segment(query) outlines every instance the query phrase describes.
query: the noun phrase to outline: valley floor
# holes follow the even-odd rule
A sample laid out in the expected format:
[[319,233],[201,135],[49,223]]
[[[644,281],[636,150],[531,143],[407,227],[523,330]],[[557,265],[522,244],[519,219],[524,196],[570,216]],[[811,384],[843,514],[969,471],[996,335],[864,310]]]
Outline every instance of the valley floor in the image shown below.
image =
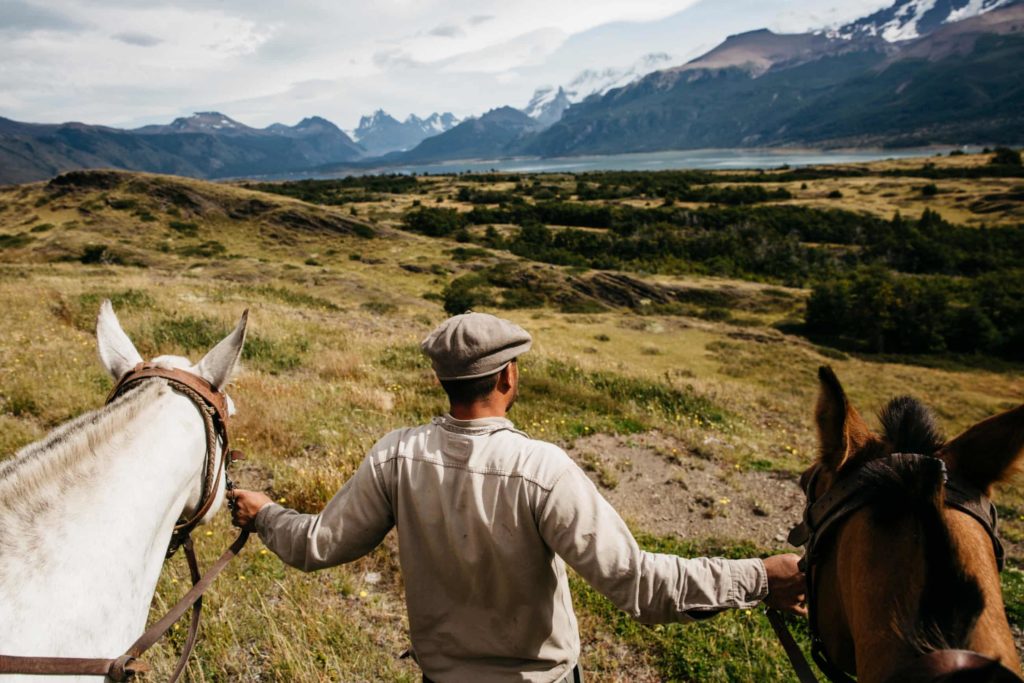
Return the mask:
[[[195,358],[227,331],[243,309],[251,309],[245,368],[230,389],[238,410],[233,437],[248,456],[234,477],[241,486],[266,490],[291,507],[314,512],[338,489],[376,438],[401,425],[421,423],[444,410],[442,394],[416,344],[444,317],[444,290],[454,278],[509,261],[534,269],[545,282],[592,283],[602,274],[559,266],[528,264],[507,252],[401,231],[403,216],[414,205],[470,209],[458,196],[459,178],[425,179],[423,189],[397,195],[363,189],[365,201],[320,205],[240,187],[140,174],[84,171],[73,178],[0,190],[0,293],[5,331],[0,338],[0,458],[72,417],[100,406],[110,384],[96,359],[93,325],[100,301],[108,297],[144,356],[175,352]],[[1022,401],[1024,376],[1016,363],[979,356],[881,357],[823,347],[776,325],[801,313],[807,289],[707,276],[631,273],[627,283],[727,294],[737,307],[725,318],[685,310],[647,311],[599,299],[613,289],[593,286],[601,306],[574,313],[549,303],[491,311],[525,326],[537,341],[523,363],[523,391],[511,417],[530,435],[560,444],[582,466],[631,525],[644,547],[680,553],[740,556],[784,550],[784,533],[798,519],[802,500],[795,477],[814,460],[817,446],[812,420],[819,365],[832,365],[864,415],[872,415],[892,396],[911,393],[931,406],[949,435]],[[350,565],[307,576],[287,568],[253,542],[209,592],[199,647],[188,668],[193,681],[416,681],[420,673],[412,662],[397,657],[409,644],[394,534],[377,551]],[[583,667],[589,681],[795,681],[761,613],[728,613],[700,625],[647,628],[632,623],[581,582],[573,580],[583,636]],[[895,209],[920,212],[922,180],[863,178],[778,182],[794,191],[793,205],[834,203],[885,216]],[[943,180],[933,206],[964,224],[1013,225],[1023,216],[1021,197],[986,200],[991,195],[1019,193],[1019,180]],[[1015,629],[1024,628],[1024,490],[1018,481],[1001,489],[998,501],[1010,560],[1003,587]],[[177,557],[166,566],[154,604],[154,614],[181,594],[188,572]],[[203,564],[216,557],[234,534],[224,513],[197,540]],[[155,673],[143,680],[161,680],[173,662],[184,626],[154,652]],[[541,183],[575,186],[574,177],[543,177]],[[999,207],[980,213],[965,208],[983,200]],[[514,184],[497,178],[488,188],[506,192]],[[657,205],[658,199],[637,197],[627,201]]]

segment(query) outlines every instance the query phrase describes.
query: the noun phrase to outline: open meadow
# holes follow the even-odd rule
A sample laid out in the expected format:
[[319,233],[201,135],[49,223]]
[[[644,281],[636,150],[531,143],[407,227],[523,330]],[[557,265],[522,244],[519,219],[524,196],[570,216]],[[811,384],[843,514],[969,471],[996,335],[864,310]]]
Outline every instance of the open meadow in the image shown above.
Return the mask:
[[[108,298],[144,357],[170,352],[197,358],[251,310],[243,370],[228,390],[237,406],[232,439],[247,455],[232,475],[240,486],[263,490],[290,507],[315,512],[334,494],[380,435],[444,412],[443,396],[417,343],[450,312],[481,309],[511,319],[534,334],[535,348],[522,362],[523,390],[510,417],[528,434],[560,444],[590,475],[648,549],[739,557],[781,551],[804,502],[795,480],[816,455],[812,413],[819,365],[832,365],[861,412],[870,417],[895,395],[912,394],[931,406],[948,435],[1024,400],[1024,300],[1024,174],[983,154],[934,159],[753,173],[615,173],[572,175],[385,176],[278,184],[224,183],[111,171],[77,171],[44,183],[0,188],[0,459],[103,401],[112,384],[97,360],[93,325],[101,300]],[[419,669],[398,655],[409,645],[396,545],[393,533],[376,552],[350,565],[309,575],[287,568],[254,539],[207,594],[200,640],[188,670],[192,681],[417,681]],[[588,681],[782,681],[796,679],[760,611],[727,613],[701,624],[648,627],[635,624],[580,581],[572,582],[583,638],[582,667]],[[1024,627],[1024,490],[1019,479],[1002,487],[997,498],[1009,561],[1003,579],[1007,609],[1020,646]],[[226,511],[196,535],[201,562],[213,561],[234,536]],[[155,615],[184,592],[189,572],[178,555],[166,565],[154,603]],[[157,670],[142,680],[163,681],[185,630],[184,623],[151,656]]]

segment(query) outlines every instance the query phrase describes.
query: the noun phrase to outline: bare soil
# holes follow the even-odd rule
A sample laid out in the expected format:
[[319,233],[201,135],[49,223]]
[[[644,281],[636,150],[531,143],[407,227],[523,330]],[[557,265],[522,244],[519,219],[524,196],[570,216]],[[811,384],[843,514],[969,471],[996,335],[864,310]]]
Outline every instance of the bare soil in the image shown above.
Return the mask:
[[578,439],[569,452],[596,483],[605,497],[634,529],[660,536],[675,536],[682,539],[714,539],[723,543],[747,541],[766,549],[782,550],[791,549],[785,541],[789,529],[799,521],[804,499],[795,479],[789,474],[747,470],[730,463],[706,459],[688,449],[685,444],[657,431],[629,436],[599,434]]

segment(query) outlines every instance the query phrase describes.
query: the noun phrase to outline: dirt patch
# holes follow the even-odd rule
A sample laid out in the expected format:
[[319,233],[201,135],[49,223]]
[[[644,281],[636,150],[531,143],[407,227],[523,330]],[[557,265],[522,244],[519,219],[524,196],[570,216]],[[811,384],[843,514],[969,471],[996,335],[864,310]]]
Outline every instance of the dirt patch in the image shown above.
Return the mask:
[[605,497],[634,529],[660,536],[674,536],[684,539],[716,539],[725,542],[749,541],[767,549],[792,550],[784,541],[788,530],[800,519],[804,498],[794,478],[779,473],[743,470],[731,464],[702,458],[677,440],[656,432],[626,436],[599,434],[579,439],[568,452],[596,483]]

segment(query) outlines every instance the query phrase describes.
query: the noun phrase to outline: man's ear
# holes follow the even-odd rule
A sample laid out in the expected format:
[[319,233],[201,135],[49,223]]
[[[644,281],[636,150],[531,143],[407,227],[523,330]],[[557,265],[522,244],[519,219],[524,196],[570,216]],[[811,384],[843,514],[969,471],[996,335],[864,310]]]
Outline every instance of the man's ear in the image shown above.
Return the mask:
[[96,331],[99,356],[103,365],[116,382],[143,360],[133,344],[122,328],[113,310],[111,302],[108,298],[102,302],[97,319]]
[[514,385],[516,376],[515,361],[511,361],[498,373],[498,377],[496,383],[496,389],[501,393],[507,393]]
[[248,309],[245,309],[235,329],[204,356],[196,366],[196,372],[218,389],[222,389],[228,382],[241,355],[246,333]]
[[946,462],[951,472],[962,478],[981,491],[988,493],[993,484],[1008,477],[1021,465],[1024,454],[1024,405],[982,421],[969,428],[942,448],[939,454]]
[[851,405],[836,375],[830,367],[822,365],[819,369],[820,388],[815,413],[819,437],[820,459],[823,466],[831,472],[838,472],[849,456],[871,440],[871,432],[856,409]]

